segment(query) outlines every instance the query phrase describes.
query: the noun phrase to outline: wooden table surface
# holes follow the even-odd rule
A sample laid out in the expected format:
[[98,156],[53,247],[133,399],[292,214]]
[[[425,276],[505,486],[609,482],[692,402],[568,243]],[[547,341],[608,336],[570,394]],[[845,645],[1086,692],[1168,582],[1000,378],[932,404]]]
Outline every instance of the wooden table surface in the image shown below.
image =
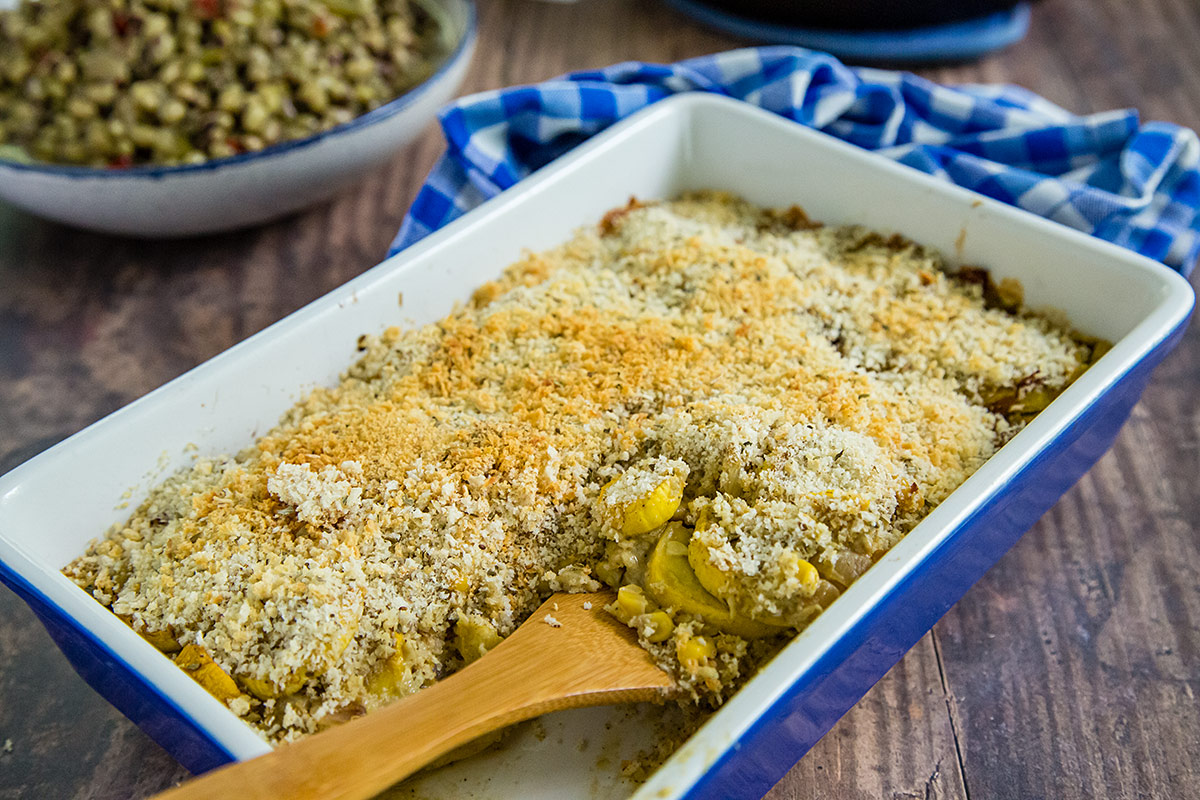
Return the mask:
[[[1195,327],[1160,369],[1113,449],[774,789],[770,798],[1184,798],[1200,796],[1200,550],[1194,520],[1200,512],[1200,419],[1194,399],[1200,386],[1200,335]],[[148,242],[81,233],[0,206],[0,473],[228,347],[372,266],[380,259],[414,193],[442,147],[434,126],[379,173],[322,207],[253,231],[173,242]],[[1145,116],[1200,128],[1200,9],[1195,0],[1047,0],[1036,6],[1027,39],[977,63],[918,70],[939,81],[1014,82],[1079,113],[1133,105]],[[25,605],[0,586],[0,798],[142,798],[185,777],[185,770],[77,678]],[[463,92],[534,81],[566,71],[633,59],[668,61],[740,46],[744,41],[705,30],[652,0],[591,0],[565,5],[519,0],[481,0],[481,42]]]

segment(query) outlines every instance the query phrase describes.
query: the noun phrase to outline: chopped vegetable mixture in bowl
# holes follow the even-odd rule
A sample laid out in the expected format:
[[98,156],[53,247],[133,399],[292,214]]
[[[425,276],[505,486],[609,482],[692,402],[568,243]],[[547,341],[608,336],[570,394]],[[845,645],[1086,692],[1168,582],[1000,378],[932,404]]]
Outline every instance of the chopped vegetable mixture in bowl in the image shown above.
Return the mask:
[[466,67],[474,39],[474,8],[467,0],[24,0],[0,13],[0,145],[0,197],[39,214],[87,228],[148,236],[170,236],[248,226],[323,200],[393,155],[452,97]]
[[438,20],[412,0],[25,0],[15,9],[0,14],[0,103],[8,112],[0,122],[5,157],[100,167],[203,162],[304,137],[346,122],[385,103],[430,76],[436,55],[444,49]]

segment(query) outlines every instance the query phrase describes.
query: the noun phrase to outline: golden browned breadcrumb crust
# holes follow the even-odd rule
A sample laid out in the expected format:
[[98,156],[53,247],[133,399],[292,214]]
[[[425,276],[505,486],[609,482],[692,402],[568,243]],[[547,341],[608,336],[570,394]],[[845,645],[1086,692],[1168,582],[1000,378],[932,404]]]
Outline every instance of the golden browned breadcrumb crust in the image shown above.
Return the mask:
[[[807,559],[835,591],[849,582],[959,485],[1020,428],[1025,398],[1058,393],[1078,372],[1092,350],[1040,316],[1010,313],[1015,287],[947,275],[936,253],[856,227],[821,227],[798,210],[766,211],[725,194],[704,193],[665,203],[631,203],[553,251],[527,254],[462,308],[434,325],[361,337],[362,356],[335,387],[314,390],[251,448],[233,457],[204,458],[154,489],[137,511],[64,571],[168,653],[190,644],[192,661],[206,655],[236,683],[212,690],[271,740],[293,739],[427,685],[476,657],[525,619],[549,593],[637,579],[651,539],[622,536],[598,502],[602,487],[617,477],[610,502],[629,500],[672,475],[685,482],[676,518],[695,528],[711,562],[727,573],[744,611],[804,626],[813,587],[795,579],[796,559]],[[778,644],[708,631],[716,650],[681,665],[676,648],[706,630],[702,620],[681,614],[670,639],[646,645],[695,692],[718,701]]]

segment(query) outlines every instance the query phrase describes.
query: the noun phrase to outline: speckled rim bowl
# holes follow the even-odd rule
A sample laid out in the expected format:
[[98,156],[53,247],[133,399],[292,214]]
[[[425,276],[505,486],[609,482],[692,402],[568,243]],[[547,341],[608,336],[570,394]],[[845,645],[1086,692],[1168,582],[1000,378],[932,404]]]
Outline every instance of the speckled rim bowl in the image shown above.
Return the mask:
[[[346,123],[303,139],[286,141],[258,151],[192,165],[136,167],[116,170],[0,160],[0,198],[35,215],[94,231],[157,238],[217,232],[253,226],[326,200],[393,156],[400,147],[415,138],[443,104],[452,98],[464,76],[476,41],[476,12],[472,0],[440,0],[435,4],[443,10],[449,46],[445,59],[429,79],[397,98]],[[0,9],[12,4],[0,0]]]

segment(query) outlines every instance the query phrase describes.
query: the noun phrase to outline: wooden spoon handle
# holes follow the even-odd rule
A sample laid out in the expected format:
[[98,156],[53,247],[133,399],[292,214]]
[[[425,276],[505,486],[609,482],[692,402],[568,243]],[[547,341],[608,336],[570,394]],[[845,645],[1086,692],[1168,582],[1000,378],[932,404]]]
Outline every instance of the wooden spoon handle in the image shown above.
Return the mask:
[[513,672],[522,664],[506,664],[502,653],[496,652],[454,675],[392,705],[332,730],[279,748],[257,759],[223,767],[157,796],[163,800],[208,800],[213,797],[316,799],[372,797],[442,755],[490,731],[543,713],[541,699],[528,675]]
[[[348,723],[279,748],[265,756],[223,767],[157,796],[161,800],[207,800],[218,797],[306,800],[353,800],[372,797],[450,751],[486,733],[547,712],[570,707],[662,699],[671,679],[657,669],[642,650],[645,663],[631,673],[629,661],[607,665],[589,654],[583,645],[636,648],[636,644],[612,638],[614,633],[603,628],[579,629],[579,641],[571,643],[574,625],[548,639],[551,628],[527,623],[483,658],[459,672],[396,703]],[[623,636],[630,631],[611,620]]]

